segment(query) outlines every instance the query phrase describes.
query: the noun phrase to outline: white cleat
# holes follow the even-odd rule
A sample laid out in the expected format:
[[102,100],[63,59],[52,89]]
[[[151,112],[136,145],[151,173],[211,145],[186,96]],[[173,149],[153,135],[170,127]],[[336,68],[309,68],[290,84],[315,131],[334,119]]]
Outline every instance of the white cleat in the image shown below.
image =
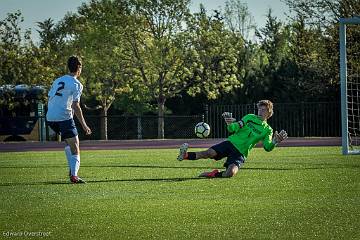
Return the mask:
[[188,143],[183,143],[180,148],[178,157],[177,158],[178,161],[182,161],[184,159],[187,152],[188,147],[189,147]]

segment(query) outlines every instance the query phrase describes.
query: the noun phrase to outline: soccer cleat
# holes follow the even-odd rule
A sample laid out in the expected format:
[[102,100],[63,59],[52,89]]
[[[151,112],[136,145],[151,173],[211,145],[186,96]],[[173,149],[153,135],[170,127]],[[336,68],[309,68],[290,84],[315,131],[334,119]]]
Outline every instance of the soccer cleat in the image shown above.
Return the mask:
[[184,160],[187,152],[188,146],[189,148],[188,143],[183,143],[180,148],[178,157],[177,158],[178,161],[180,161]]
[[217,173],[219,173],[219,170],[216,169],[210,172],[204,172],[199,175],[199,177],[214,178],[215,178]]
[[77,176],[71,176],[70,179],[71,182],[75,184],[84,183],[86,183],[84,180]]

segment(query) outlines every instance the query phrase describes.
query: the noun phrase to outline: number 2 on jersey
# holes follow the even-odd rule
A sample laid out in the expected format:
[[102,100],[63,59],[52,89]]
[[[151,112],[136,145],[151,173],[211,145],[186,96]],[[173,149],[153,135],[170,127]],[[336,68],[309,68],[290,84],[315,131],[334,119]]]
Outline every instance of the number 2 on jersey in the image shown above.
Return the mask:
[[59,89],[57,89],[55,95],[58,96],[62,96],[62,93],[58,92],[61,91],[63,88],[64,90],[65,83],[64,82],[60,82],[57,84],[61,86],[57,88]]

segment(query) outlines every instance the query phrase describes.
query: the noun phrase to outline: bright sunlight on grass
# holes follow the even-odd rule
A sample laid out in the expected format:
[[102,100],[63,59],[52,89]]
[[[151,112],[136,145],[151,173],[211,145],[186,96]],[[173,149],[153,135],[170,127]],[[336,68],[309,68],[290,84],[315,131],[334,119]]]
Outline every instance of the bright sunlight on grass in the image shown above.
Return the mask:
[[90,151],[82,151],[82,164],[79,175],[89,182],[84,185],[69,184],[66,160],[63,152],[33,152],[1,153],[0,162],[1,193],[0,198],[0,237],[6,239],[19,234],[30,234],[47,239],[245,239],[360,239],[360,156],[341,156],[339,147],[276,148],[272,153],[267,153],[261,149],[254,149],[240,173],[231,179],[200,179],[196,176],[203,171],[222,167],[223,161],[215,162],[210,160],[176,162],[177,150],[173,149]]

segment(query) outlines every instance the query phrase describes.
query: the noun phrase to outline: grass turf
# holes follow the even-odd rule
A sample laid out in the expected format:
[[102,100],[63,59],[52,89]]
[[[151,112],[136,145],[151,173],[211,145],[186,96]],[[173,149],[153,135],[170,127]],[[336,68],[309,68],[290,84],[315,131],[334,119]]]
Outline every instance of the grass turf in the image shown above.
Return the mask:
[[222,167],[223,161],[204,160],[179,162],[175,160],[177,153],[176,149],[142,150],[82,151],[82,164],[79,175],[89,182],[84,185],[69,184],[67,177],[68,171],[64,153],[59,151],[47,152],[34,152],[0,153],[0,238],[31,236],[35,238],[60,239],[268,239],[360,239],[360,156],[341,156],[339,147],[293,147],[291,148],[277,148],[269,154],[261,149],[254,149],[246,163],[237,175],[231,179],[200,179],[195,176],[203,171]]

